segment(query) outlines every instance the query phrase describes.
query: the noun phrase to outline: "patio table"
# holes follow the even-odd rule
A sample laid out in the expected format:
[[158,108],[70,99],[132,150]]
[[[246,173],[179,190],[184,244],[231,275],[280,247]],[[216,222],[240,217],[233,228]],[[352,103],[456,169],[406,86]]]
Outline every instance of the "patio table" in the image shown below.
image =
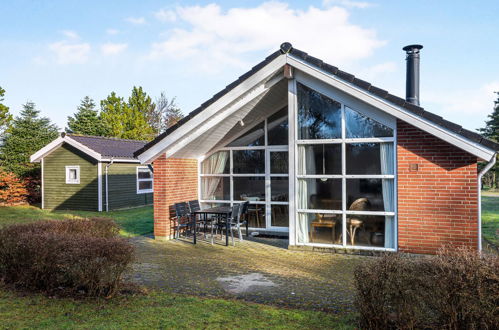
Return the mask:
[[[223,217],[227,219],[231,216],[232,210],[233,209],[229,206],[217,206],[219,207],[214,207],[208,208],[193,212],[194,216],[194,244],[198,243],[197,242],[196,236],[197,220],[197,215],[203,216],[206,220],[209,214],[210,215],[221,217]],[[229,240],[228,233],[229,235],[230,226],[229,221],[226,221],[226,246],[230,245],[229,244]]]

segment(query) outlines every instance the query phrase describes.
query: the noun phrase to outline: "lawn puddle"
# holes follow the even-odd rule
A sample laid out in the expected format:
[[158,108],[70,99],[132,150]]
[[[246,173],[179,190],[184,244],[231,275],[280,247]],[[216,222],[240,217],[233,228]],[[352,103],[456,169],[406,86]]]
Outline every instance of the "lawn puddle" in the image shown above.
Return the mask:
[[266,278],[263,274],[259,273],[250,273],[250,274],[234,276],[222,277],[217,278],[216,280],[221,283],[222,287],[228,292],[233,294],[250,293],[257,292],[269,287],[277,286],[278,285]]

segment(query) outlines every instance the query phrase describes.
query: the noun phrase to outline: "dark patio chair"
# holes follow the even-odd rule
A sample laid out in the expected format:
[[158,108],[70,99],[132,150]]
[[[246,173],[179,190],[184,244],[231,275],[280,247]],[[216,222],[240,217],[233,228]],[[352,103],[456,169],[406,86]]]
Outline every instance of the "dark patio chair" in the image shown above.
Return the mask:
[[239,238],[241,242],[243,240],[242,235],[241,229],[241,225],[245,225],[246,231],[246,235],[248,238],[249,234],[248,211],[249,207],[249,201],[247,201],[240,204],[239,213],[239,218],[238,216],[239,221],[237,226]]
[[175,220],[174,225],[175,235],[177,239],[180,238],[180,232],[183,228],[185,234],[189,228],[192,231],[194,223],[192,218],[190,215],[188,204],[184,202],[174,204],[175,212]]
[[[232,206],[231,214],[229,218],[222,218],[218,220],[216,227],[221,230],[222,233],[227,227],[227,222],[229,222],[229,228],[233,246],[235,246],[233,230],[235,228],[239,228],[239,232],[240,232],[239,221],[241,205],[240,204],[236,204]],[[213,236],[213,225],[212,227],[212,238]],[[228,233],[225,234],[228,235]]]

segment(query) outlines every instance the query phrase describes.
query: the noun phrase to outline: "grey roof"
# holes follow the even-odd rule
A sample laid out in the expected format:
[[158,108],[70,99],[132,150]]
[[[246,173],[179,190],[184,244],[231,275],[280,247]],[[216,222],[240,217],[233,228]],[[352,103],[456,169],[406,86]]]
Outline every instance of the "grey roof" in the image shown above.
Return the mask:
[[80,143],[94,151],[100,154],[104,157],[124,159],[131,159],[135,160],[134,153],[137,149],[143,148],[147,141],[132,140],[93,136],[70,134],[65,134],[70,138]]
[[350,83],[361,89],[387,101],[401,107],[417,116],[455,133],[465,138],[495,151],[499,151],[499,143],[489,140],[477,133],[464,128],[420,107],[408,102],[404,99],[394,95],[385,90],[372,85],[368,82],[360,79],[351,74],[341,70],[336,67],[326,63],[321,60],[293,47],[290,43],[286,42],[281,45],[280,50],[271,54],[264,60],[230,84],[224,89],[202,104],[177,123],[135,152],[134,155],[137,156],[149,149],[175,130],[243,82],[277,57],[282,54],[288,54],[303,61],[312,66],[317,67],[342,80]]

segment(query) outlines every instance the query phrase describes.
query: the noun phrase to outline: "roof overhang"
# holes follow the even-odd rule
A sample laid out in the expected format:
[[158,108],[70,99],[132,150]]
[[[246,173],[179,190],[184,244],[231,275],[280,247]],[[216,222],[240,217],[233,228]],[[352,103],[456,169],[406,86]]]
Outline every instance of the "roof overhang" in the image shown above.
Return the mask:
[[219,123],[226,120],[245,104],[267,92],[273,85],[282,80],[283,76],[271,78],[287,64],[299,71],[304,73],[352,96],[357,99],[381,110],[396,118],[408,123],[451,144],[485,161],[491,159],[496,155],[496,151],[440,126],[401,107],[358,87],[296,57],[289,53],[278,56],[255,73],[186,122],[177,129],[137,156],[141,163],[150,163],[162,155],[170,158],[179,150],[185,147],[195,139],[207,133]]
[[40,162],[42,158],[46,157],[48,155],[65,143],[75,148],[89,156],[94,159],[100,162],[112,161],[126,162],[137,163],[141,162],[137,159],[128,159],[114,158],[104,157],[99,153],[91,149],[77,141],[66,135],[59,137],[42,148],[29,157],[31,162]]

